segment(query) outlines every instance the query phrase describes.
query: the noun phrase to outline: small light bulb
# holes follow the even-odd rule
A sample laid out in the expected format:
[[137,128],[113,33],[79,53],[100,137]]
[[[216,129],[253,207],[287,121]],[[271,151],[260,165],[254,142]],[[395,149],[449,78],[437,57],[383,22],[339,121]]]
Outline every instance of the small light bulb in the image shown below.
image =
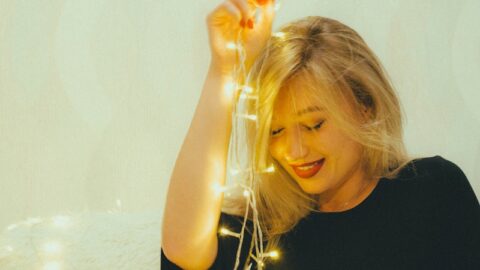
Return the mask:
[[237,45],[233,42],[228,42],[226,46],[227,46],[228,49],[235,50],[237,49]]
[[255,22],[259,25],[261,24],[262,16],[262,12],[261,8],[257,7],[255,11],[254,18],[255,16]]
[[283,38],[285,37],[285,33],[283,32],[276,32],[272,34],[274,37]]
[[232,81],[229,81],[225,83],[223,88],[225,92],[228,99],[229,101],[234,95],[232,94],[234,94],[237,88],[237,84],[236,83]]
[[233,176],[238,174],[241,172],[237,169],[230,169],[230,174]]
[[223,235],[227,235],[231,232],[227,229],[222,227],[220,230],[220,234]]
[[221,185],[218,183],[214,183],[212,188],[213,188],[215,192],[217,195],[223,192],[227,189],[226,187]]
[[276,2],[274,6],[274,10],[276,11],[280,10],[280,9],[282,6],[281,2]]
[[240,117],[246,118],[252,120],[256,120],[257,118],[257,116],[256,115],[242,114],[238,114],[239,118]]
[[245,197],[249,197],[250,196],[250,192],[248,190],[244,190],[243,192],[243,196]]
[[243,86],[243,90],[247,93],[252,93],[253,91],[252,87],[248,86]]
[[239,233],[235,233],[229,230],[224,227],[221,227],[219,230],[220,235],[225,236],[232,236],[238,238],[240,238],[241,235]]
[[240,99],[245,99],[243,100],[247,99],[251,99],[255,100],[259,98],[255,95],[250,95],[243,93],[240,94]]
[[279,255],[278,251],[274,250],[276,251],[273,251],[269,252],[269,257],[276,259],[280,256]]
[[265,169],[266,174],[267,173],[271,173],[275,171],[275,169],[273,165],[270,165],[269,167]]

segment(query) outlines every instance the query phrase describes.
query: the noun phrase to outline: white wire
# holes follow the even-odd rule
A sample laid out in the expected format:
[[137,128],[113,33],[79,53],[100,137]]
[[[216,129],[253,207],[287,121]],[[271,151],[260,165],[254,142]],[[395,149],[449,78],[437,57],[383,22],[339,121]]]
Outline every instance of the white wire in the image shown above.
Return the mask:
[[[246,52],[240,38],[243,36],[243,29],[239,30],[235,42],[236,58],[238,55],[239,65],[235,62],[232,79],[235,80],[235,84],[234,94],[235,100],[232,111],[232,125],[231,138],[232,148],[229,157],[236,168],[241,168],[239,153],[245,151],[252,156],[247,155],[247,167],[241,171],[248,171],[248,180],[246,185],[240,181],[239,186],[249,192],[246,201],[246,205],[241,232],[239,234],[239,244],[237,250],[235,264],[233,270],[235,270],[239,267],[243,240],[250,207],[252,208],[253,218],[253,231],[252,240],[249,253],[243,268],[249,270],[252,268],[252,263],[246,266],[248,259],[253,258],[257,264],[257,269],[263,269],[263,261],[265,260],[263,244],[263,233],[261,229],[257,207],[256,197],[253,189],[254,181],[256,176],[251,163],[254,159],[255,149],[248,149],[253,144],[247,144],[247,150],[243,146],[245,145],[240,145],[238,139],[240,131],[245,131],[245,122],[250,120],[247,118],[240,118],[239,115],[248,115],[248,111],[244,113],[239,112],[240,108],[238,103],[243,99],[236,99],[241,95],[236,91],[244,91],[242,84],[239,88],[238,81],[242,78],[244,83],[249,81],[249,74],[246,74],[245,59],[246,61]],[[258,115],[258,110],[257,106],[258,100],[257,92],[252,93],[247,93],[250,99],[254,99],[256,103],[255,110],[255,114]],[[253,246],[255,249],[255,255],[251,253]],[[263,64],[259,71],[263,72]],[[258,121],[256,121],[256,127],[258,130]],[[240,124],[243,124],[243,129],[240,129]],[[242,174],[238,174],[242,177],[246,177]],[[276,2],[276,7],[280,4]],[[258,87],[258,79],[256,84]],[[259,15],[257,10],[256,15]]]

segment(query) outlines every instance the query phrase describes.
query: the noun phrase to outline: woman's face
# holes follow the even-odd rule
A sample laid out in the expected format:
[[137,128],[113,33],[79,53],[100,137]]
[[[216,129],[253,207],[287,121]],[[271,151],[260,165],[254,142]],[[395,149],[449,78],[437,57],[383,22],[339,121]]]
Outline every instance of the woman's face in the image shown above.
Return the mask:
[[345,185],[350,180],[359,183],[363,178],[360,164],[361,152],[361,145],[352,140],[338,128],[319,104],[315,104],[305,93],[301,86],[282,89],[277,97],[274,107],[271,130],[271,142],[269,146],[269,150],[273,158],[277,160],[306,193],[313,194],[325,194],[332,202],[336,200],[341,201],[341,197],[348,197],[348,193],[353,189],[353,184]]

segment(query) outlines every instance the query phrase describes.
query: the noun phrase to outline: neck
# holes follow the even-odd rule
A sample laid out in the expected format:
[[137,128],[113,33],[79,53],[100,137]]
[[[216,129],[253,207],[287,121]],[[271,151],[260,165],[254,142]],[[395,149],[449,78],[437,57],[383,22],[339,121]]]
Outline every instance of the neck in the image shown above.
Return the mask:
[[318,202],[319,207],[319,211],[326,212],[337,212],[347,210],[352,208],[356,206],[362,202],[373,190],[380,179],[378,178],[373,180],[365,178],[363,174],[360,173],[355,176],[344,182],[338,187],[320,194]]

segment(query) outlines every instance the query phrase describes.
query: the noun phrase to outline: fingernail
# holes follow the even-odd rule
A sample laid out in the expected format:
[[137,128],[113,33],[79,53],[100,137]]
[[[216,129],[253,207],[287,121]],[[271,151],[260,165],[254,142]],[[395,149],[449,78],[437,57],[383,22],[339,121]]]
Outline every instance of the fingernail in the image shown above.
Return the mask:
[[244,28],[245,26],[245,21],[243,18],[240,22],[240,26]]
[[257,0],[257,3],[260,5],[264,5],[269,1],[267,0]]
[[253,29],[253,20],[252,19],[248,19],[247,24],[250,29]]

